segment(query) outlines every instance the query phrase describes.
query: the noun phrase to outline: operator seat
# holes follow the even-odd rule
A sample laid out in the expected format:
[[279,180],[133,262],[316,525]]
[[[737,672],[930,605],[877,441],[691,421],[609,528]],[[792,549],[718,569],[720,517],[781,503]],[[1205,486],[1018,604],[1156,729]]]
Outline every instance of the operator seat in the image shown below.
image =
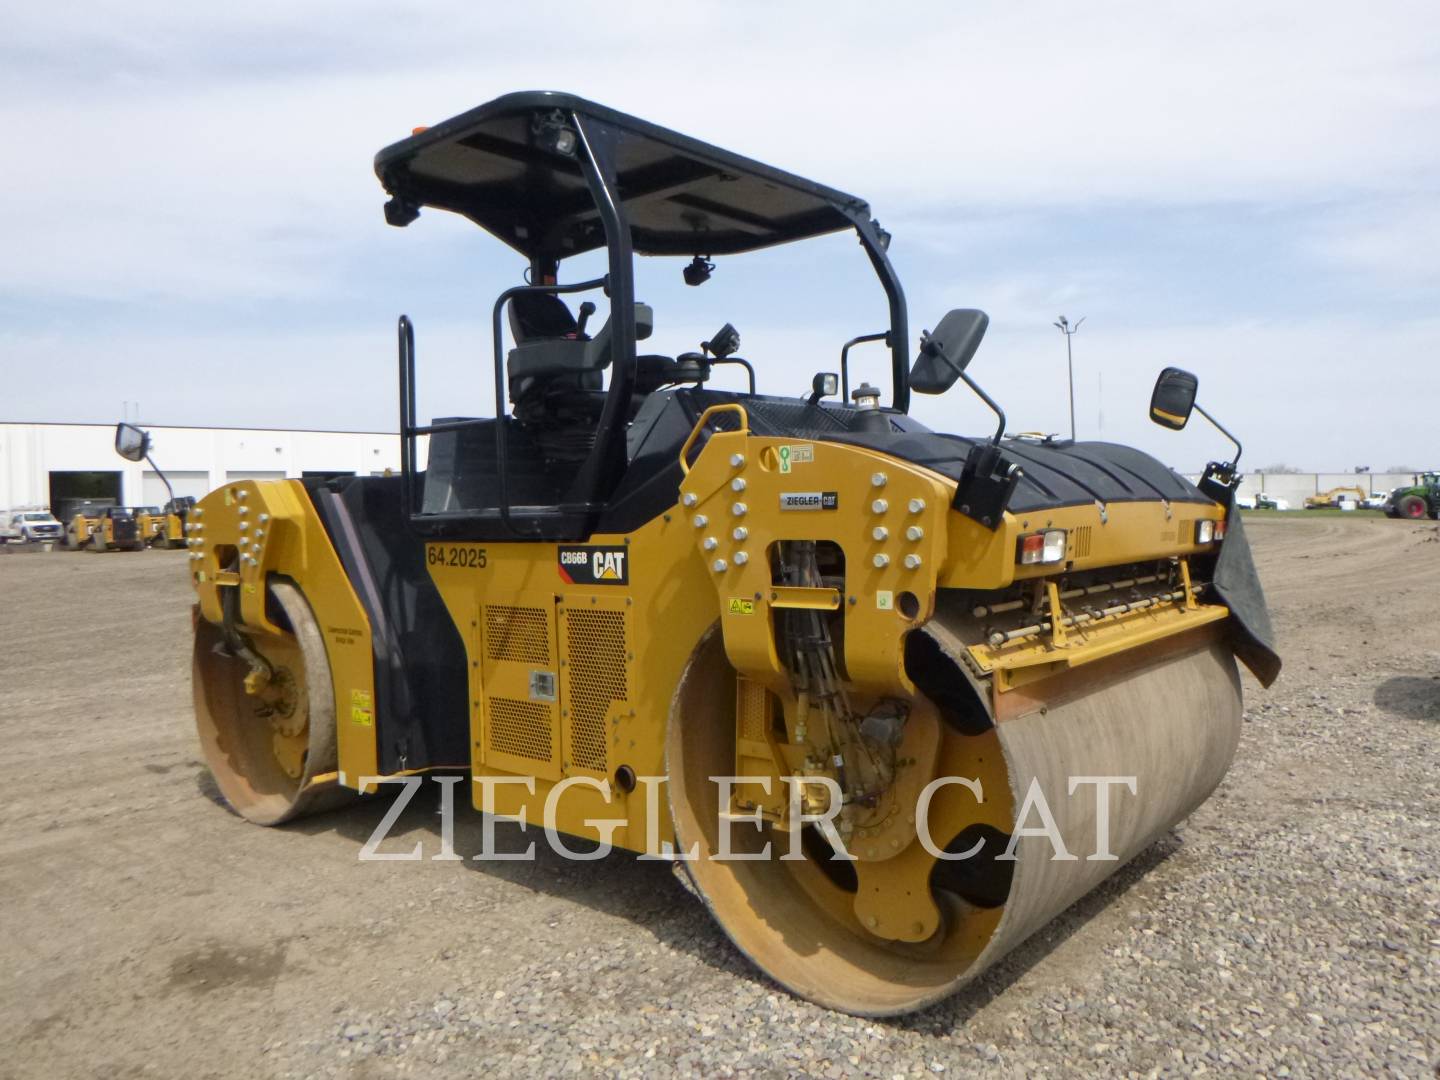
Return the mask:
[[[508,357],[509,394],[515,418],[527,427],[547,464],[572,464],[585,459],[594,443],[598,421],[607,398],[602,371],[612,363],[610,318],[591,340],[560,297],[546,293],[520,293],[509,301],[508,314],[515,345]],[[645,398],[661,388],[683,382],[703,382],[707,373],[663,355],[641,354],[637,355],[634,379],[626,420],[632,420]],[[649,338],[653,325],[653,311],[647,304],[635,304],[636,340]]]
[[508,317],[515,346],[508,355],[509,395],[517,417],[523,420],[539,419],[545,411],[545,400],[553,394],[578,391],[600,391],[603,386],[602,369],[609,357],[596,356],[589,338],[580,331],[579,325],[565,302],[557,295],[545,293],[521,293],[508,302]]

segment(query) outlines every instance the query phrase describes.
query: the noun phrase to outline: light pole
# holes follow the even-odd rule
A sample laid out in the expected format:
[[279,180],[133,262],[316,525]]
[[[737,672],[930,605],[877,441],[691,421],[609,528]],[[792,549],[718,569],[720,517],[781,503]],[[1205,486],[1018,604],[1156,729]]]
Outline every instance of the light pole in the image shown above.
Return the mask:
[[1069,383],[1069,398],[1071,441],[1075,441],[1076,436],[1074,396],[1073,361],[1071,343],[1070,339],[1078,330],[1085,320],[1084,315],[1072,326],[1064,315],[1060,315],[1054,324],[1066,337],[1068,379]]

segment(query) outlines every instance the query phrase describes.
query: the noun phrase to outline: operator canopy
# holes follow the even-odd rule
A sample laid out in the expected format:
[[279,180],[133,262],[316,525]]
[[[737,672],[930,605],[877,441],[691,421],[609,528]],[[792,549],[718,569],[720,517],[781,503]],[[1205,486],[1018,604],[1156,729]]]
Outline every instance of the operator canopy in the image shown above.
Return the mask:
[[424,205],[450,210],[468,217],[529,258],[561,259],[606,246],[606,236],[584,172],[588,165],[583,144],[609,143],[615,175],[608,187],[617,192],[637,255],[734,254],[854,227],[870,213],[863,200],[572,95],[543,91],[508,94],[382,149],[375,159],[376,174],[393,198],[385,210],[390,224],[407,225]]

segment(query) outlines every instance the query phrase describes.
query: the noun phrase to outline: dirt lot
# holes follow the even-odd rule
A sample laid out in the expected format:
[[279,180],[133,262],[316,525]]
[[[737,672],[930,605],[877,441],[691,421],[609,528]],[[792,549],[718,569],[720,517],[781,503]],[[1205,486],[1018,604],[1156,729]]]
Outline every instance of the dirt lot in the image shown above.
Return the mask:
[[[0,891],[0,1077],[418,1076],[600,1074],[929,1075],[1131,1074],[1432,1075],[1440,1038],[1440,782],[1440,622],[1436,609],[1440,532],[1433,523],[1298,517],[1250,524],[1288,667],[1269,693],[1247,680],[1247,721],[1237,764],[1217,794],[1186,823],[958,998],[900,1022],[859,1022],[789,998],[744,963],[665,866],[614,856],[600,864],[568,863],[540,849],[537,863],[360,863],[357,852],[386,807],[377,800],[282,831],[248,827],[223,808],[198,758],[189,716],[188,601],[183,554],[0,554],[0,716],[7,747]],[[410,807],[385,850],[439,849],[434,796]],[[461,809],[455,845],[462,852],[479,850],[479,816]]]

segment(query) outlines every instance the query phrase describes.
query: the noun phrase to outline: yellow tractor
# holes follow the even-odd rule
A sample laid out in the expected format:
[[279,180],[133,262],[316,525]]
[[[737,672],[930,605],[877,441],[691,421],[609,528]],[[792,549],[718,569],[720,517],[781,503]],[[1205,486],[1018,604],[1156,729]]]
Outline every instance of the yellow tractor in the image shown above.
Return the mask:
[[[526,259],[526,276],[492,305],[493,380],[501,415],[416,422],[415,328],[399,320],[401,473],[394,477],[231,482],[200,500],[185,525],[195,594],[194,699],[202,750],[226,799],[246,819],[272,826],[377,789],[379,781],[442,768],[471,770],[475,808],[678,863],[738,949],[795,994],[863,1016],[909,1012],[962,987],[1198,806],[1227,771],[1242,717],[1237,654],[1268,684],[1278,671],[1264,602],[1234,506],[1234,463],[1213,465],[1198,488],[1136,449],[1101,443],[1004,439],[1005,417],[966,371],[989,321],[981,311],[953,310],[922,336],[912,365],[904,295],[888,254],[889,238],[860,199],[570,95],[509,94],[385,148],[375,159],[390,225],[409,226],[428,207],[465,215]],[[641,353],[657,320],[636,295],[635,255],[680,257],[686,284],[701,285],[723,257],[850,230],[878,277],[889,325],[846,343],[839,375],[822,372],[803,396],[759,393],[755,378],[781,358],[743,360],[731,324],[695,351]],[[907,414],[912,393],[939,394],[962,381],[998,414],[993,436],[970,438],[933,432]],[[891,385],[828,401],[848,379],[848,349],[859,341],[884,342]],[[1195,377],[1170,369],[1157,384],[1152,417],[1182,427],[1195,407]],[[604,274],[562,284],[560,260],[604,249]],[[722,364],[741,367],[746,390],[707,387]]]

